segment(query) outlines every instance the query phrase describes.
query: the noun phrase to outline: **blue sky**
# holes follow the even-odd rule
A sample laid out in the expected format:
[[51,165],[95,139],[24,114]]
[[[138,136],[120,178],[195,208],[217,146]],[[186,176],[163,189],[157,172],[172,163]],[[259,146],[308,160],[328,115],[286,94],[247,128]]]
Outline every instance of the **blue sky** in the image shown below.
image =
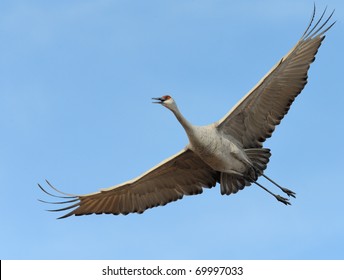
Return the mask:
[[[309,83],[293,105],[289,113],[264,146],[272,148],[272,157],[266,173],[298,194],[291,207],[286,207],[257,187],[252,186],[233,196],[221,196],[218,186],[198,196],[186,197],[180,201],[146,211],[143,215],[114,216],[110,215],[75,217],[57,221],[58,214],[44,211],[50,206],[39,203],[36,199],[49,199],[37,188],[37,183],[45,184],[45,178],[65,192],[83,194],[114,185],[135,177],[181,149],[187,144],[186,135],[172,114],[163,107],[151,104],[151,98],[168,93],[174,97],[185,116],[194,124],[208,124],[221,118],[297,41],[308,24],[313,8],[313,1],[224,1],[218,0],[184,1],[27,1],[5,0],[0,2],[0,153],[0,217],[2,224],[0,235],[0,259],[344,259],[344,190],[341,176],[344,168],[342,144],[344,135],[342,110],[343,106],[343,1],[316,1],[319,14],[328,4],[329,10],[335,9],[336,25],[328,34],[309,73]],[[272,188],[265,180],[259,182]]]

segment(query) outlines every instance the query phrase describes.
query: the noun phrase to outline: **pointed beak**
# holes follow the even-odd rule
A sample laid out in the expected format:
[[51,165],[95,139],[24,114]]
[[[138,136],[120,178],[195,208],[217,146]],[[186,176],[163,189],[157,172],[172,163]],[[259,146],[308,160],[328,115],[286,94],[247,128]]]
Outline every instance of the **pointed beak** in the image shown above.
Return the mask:
[[165,100],[164,99],[160,97],[161,98],[153,98],[151,99],[156,100],[158,101],[153,101],[154,104],[162,104]]

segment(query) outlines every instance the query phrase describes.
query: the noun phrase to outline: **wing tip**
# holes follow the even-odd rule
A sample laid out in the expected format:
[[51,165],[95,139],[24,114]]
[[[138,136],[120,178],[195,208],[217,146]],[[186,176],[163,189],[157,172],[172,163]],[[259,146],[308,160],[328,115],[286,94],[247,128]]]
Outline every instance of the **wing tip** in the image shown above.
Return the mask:
[[[65,193],[59,190],[55,187],[47,180],[45,180],[48,185],[51,189],[59,194],[63,194],[64,196],[54,194],[45,189],[41,184],[37,184],[40,189],[46,194],[54,198],[62,199],[64,201],[59,201],[53,202],[47,201],[40,199],[38,199],[39,202],[53,205],[62,204],[67,204],[74,203],[74,204],[62,208],[52,209],[47,210],[45,211],[52,212],[56,212],[68,210],[79,206],[80,204],[80,197],[76,195],[73,195]],[[75,209],[65,215],[58,218],[56,219],[62,219],[70,216],[73,215],[76,209]]]
[[332,17],[335,11],[335,9],[331,12],[329,16],[323,21],[322,21],[327,11],[327,5],[321,15],[315,24],[313,25],[316,15],[316,6],[314,2],[313,12],[312,13],[311,19],[309,23],[300,40],[304,40],[311,39],[316,37],[323,38],[325,33],[337,22],[335,21],[328,26],[326,28],[326,26]]

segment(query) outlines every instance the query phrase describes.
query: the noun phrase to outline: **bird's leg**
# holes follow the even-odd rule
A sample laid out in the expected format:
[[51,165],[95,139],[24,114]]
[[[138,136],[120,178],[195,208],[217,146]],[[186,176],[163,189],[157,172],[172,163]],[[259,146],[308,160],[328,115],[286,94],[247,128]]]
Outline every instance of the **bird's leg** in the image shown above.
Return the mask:
[[279,201],[286,205],[290,205],[292,204],[288,201],[290,200],[279,195],[277,195],[272,192],[263,186],[259,183],[257,182],[253,182],[264,190],[268,192],[268,193],[272,195]]
[[279,188],[290,197],[290,196],[294,198],[296,198],[296,193],[286,188],[282,187],[267,176],[263,174],[261,175],[264,177],[272,183]]

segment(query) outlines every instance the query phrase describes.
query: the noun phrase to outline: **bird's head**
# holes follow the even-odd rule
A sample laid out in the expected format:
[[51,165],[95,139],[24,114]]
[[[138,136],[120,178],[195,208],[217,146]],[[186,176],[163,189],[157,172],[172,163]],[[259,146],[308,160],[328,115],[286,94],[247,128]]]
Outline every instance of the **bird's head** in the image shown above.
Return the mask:
[[171,96],[167,95],[157,98],[152,98],[153,100],[157,100],[152,103],[159,104],[160,104],[169,109],[173,111],[176,107],[176,104],[174,100]]

